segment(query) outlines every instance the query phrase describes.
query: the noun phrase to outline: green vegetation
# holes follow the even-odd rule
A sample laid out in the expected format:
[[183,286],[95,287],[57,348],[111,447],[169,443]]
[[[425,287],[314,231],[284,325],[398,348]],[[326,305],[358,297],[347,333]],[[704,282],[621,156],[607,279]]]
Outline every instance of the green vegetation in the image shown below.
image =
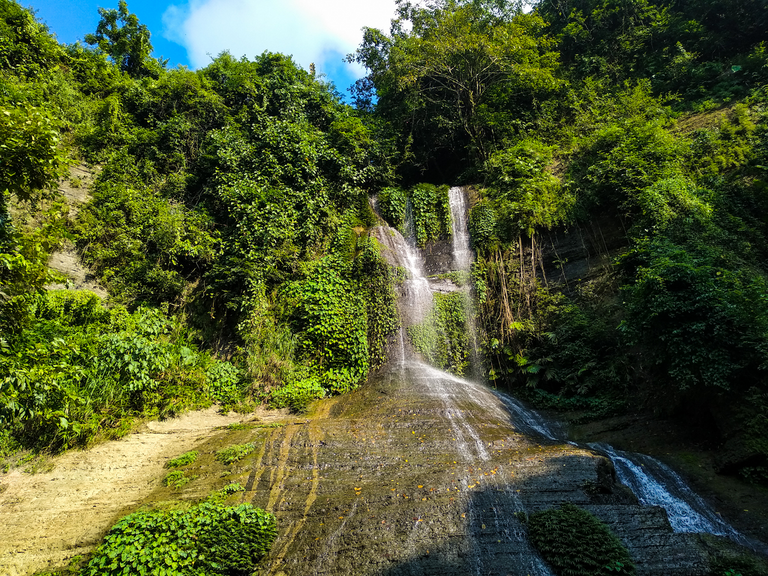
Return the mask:
[[[384,188],[379,196],[379,205],[382,215],[389,224],[406,234],[411,232],[418,246],[423,248],[427,242],[450,236],[451,232],[451,217],[448,199],[449,185],[438,186],[422,183],[414,186],[407,192],[399,188]],[[406,225],[413,224],[414,229],[410,231],[406,230]]]
[[591,514],[567,502],[559,508],[532,513],[527,520],[528,536],[533,545],[558,576],[586,576],[618,574],[635,574],[635,569],[628,551],[606,526]]
[[191,451],[183,454],[166,462],[165,467],[168,468],[176,468],[185,466],[194,463],[199,455],[197,451]]
[[459,375],[466,374],[470,361],[470,344],[467,329],[467,314],[470,304],[468,295],[463,292],[455,292],[447,294],[434,294],[434,306],[422,324],[408,327],[408,334],[415,350],[421,354],[431,363]]
[[[311,399],[356,388],[386,357],[386,337],[398,328],[391,274],[372,240],[358,231],[376,222],[367,201],[369,189],[391,182],[391,169],[359,114],[339,101],[332,87],[297,67],[289,58],[268,52],[249,62],[223,53],[203,71],[171,70],[151,56],[150,32],[120,0],[117,9],[100,9],[101,21],[86,45],[61,46],[30,13],[11,0],[0,0],[0,136],[0,383],[0,420],[4,445],[59,449],[125,433],[137,418],[172,415],[184,409],[218,403],[226,410],[264,401],[301,410]],[[46,294],[44,287],[55,279],[45,268],[50,255],[65,239],[75,242],[80,256],[110,293],[108,302],[70,291]],[[85,204],[74,216],[50,188],[65,171],[65,164],[80,160],[101,165]]]
[[222,575],[249,574],[255,570],[258,562],[267,552],[277,534],[274,516],[246,503],[236,507],[227,507],[211,502],[206,502],[182,511],[140,511],[125,517],[112,528],[82,574],[86,575],[149,574],[164,573],[172,576],[196,574]]
[[216,452],[216,459],[226,465],[229,465],[237,462],[255,450],[255,444],[251,443],[246,443],[248,444],[233,445]]
[[[768,466],[766,369],[768,365],[768,90],[767,13],[759,1],[728,7],[709,0],[542,0],[526,15],[516,3],[439,0],[423,6],[401,1],[390,30],[365,29],[362,45],[350,57],[369,72],[353,89],[355,107],[342,103],[334,87],[282,55],[267,52],[251,60],[222,53],[202,70],[171,69],[151,56],[151,34],[121,0],[115,9],[101,9],[98,27],[85,44],[63,46],[15,0],[0,2],[0,451],[60,449],[126,433],[138,418],[161,417],[215,402],[228,410],[258,402],[302,412],[314,399],[355,389],[387,359],[387,343],[399,326],[393,289],[403,271],[389,268],[368,232],[377,222],[367,199],[377,194],[380,215],[403,232],[408,225],[422,248],[450,235],[447,184],[473,183],[469,225],[477,258],[469,280],[473,303],[441,296],[425,324],[410,329],[416,348],[438,365],[463,374],[471,361],[464,322],[469,310],[477,315],[485,365],[471,368],[554,407],[580,406],[595,417],[638,406],[720,423],[722,436],[739,440],[743,461],[729,464],[728,471],[764,483]],[[68,240],[110,295],[106,302],[73,291],[45,292],[56,278],[46,269],[49,256]],[[75,213],[51,187],[75,161],[99,166],[87,202]],[[582,246],[590,252],[585,265],[570,260]],[[557,253],[564,236],[571,242],[570,255]]]
[[186,476],[185,471],[181,470],[175,470],[171,472],[164,478],[163,483],[166,486],[176,490],[181,488],[196,478],[193,476]]

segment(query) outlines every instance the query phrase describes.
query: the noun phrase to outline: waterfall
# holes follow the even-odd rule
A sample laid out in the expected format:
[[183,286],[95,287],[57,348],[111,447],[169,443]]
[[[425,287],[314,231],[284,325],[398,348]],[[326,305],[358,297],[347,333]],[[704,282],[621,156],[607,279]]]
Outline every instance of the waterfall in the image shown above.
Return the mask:
[[[557,443],[568,443],[603,454],[612,461],[619,481],[631,489],[643,506],[659,506],[665,510],[673,531],[679,533],[701,532],[730,538],[740,544],[763,549],[764,545],[749,540],[729,525],[671,469],[650,456],[619,451],[607,444],[593,444],[582,446],[568,440],[563,426],[549,421],[514,398],[469,380],[459,378],[418,361],[410,350],[401,331],[400,338],[400,364],[403,376],[423,384],[424,393],[439,398],[443,406],[443,413],[450,426],[460,457],[467,463],[488,461],[489,455],[473,422],[467,418],[465,407],[471,404],[480,406],[496,418],[503,409],[517,432]],[[393,231],[387,235],[389,247],[398,254],[397,260],[407,269],[408,277],[404,283],[399,304],[404,326],[410,326],[422,322],[431,308],[433,300],[429,282],[423,275],[423,260],[412,233],[412,215],[408,213],[407,240]],[[473,260],[468,231],[466,189],[455,186],[448,191],[452,218],[452,256],[454,271],[469,272]],[[533,574],[551,574],[537,559],[535,565],[527,568]],[[474,335],[473,323],[468,321],[468,330]],[[468,320],[474,315],[467,309]]]
[[451,211],[452,224],[453,265],[455,270],[462,271],[469,271],[473,260],[473,256],[470,247],[470,236],[468,226],[468,209],[466,199],[466,193],[464,187],[452,187],[449,191],[449,203]]
[[678,474],[659,461],[647,455],[626,453],[606,444],[596,443],[588,446],[605,454],[613,461],[619,481],[631,488],[642,504],[650,506],[660,506],[666,510],[671,525],[676,532],[691,533],[702,532],[734,538],[738,533],[721,519],[700,497],[691,490]]
[[[449,203],[452,220],[452,256],[454,270],[459,272],[470,273],[472,264],[474,260],[474,256],[470,246],[470,236],[468,224],[468,213],[469,215],[466,187],[451,187],[449,191]],[[471,375],[476,378],[480,378],[481,374],[479,369],[481,360],[478,351],[477,337],[476,314],[471,295],[471,290],[468,284],[465,288],[467,294],[464,310],[469,338],[469,351]]]

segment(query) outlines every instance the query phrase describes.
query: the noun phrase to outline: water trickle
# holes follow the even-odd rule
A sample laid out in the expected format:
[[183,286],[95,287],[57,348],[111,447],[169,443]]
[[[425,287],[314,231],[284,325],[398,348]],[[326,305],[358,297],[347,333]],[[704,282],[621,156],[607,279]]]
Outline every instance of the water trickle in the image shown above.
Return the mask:
[[409,326],[423,322],[432,306],[433,298],[428,281],[423,274],[423,264],[421,255],[416,243],[416,239],[411,208],[409,202],[407,211],[406,228],[406,234],[398,248],[402,250],[403,262],[409,276],[403,284],[403,298],[401,298],[401,317],[405,326]]
[[555,424],[546,421],[543,417],[533,410],[528,409],[522,405],[519,401],[507,395],[497,391],[495,393],[513,417],[513,425],[516,430],[524,434],[533,436],[540,435],[547,439],[554,441],[562,440],[563,436],[562,431],[555,432]]

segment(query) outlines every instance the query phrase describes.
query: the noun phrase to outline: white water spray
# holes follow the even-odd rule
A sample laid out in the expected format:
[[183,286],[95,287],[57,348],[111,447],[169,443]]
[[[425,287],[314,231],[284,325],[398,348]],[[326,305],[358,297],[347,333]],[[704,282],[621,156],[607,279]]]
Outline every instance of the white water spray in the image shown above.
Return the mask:
[[451,210],[452,224],[453,266],[455,270],[464,271],[469,271],[473,260],[473,255],[470,246],[470,236],[468,226],[468,208],[466,200],[466,193],[464,187],[452,187],[449,191],[449,202]]

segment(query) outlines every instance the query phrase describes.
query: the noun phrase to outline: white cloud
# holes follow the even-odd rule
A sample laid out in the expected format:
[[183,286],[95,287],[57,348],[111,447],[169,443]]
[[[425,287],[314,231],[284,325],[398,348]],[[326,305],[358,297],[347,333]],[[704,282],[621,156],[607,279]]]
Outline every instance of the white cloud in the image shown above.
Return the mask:
[[222,51],[227,50],[235,57],[245,56],[252,58],[266,50],[292,55],[297,64],[307,69],[314,62],[319,72],[323,72],[323,63],[327,58],[349,53],[355,50],[362,38],[361,28],[365,26],[387,29],[395,10],[395,0],[188,0],[187,4],[170,6],[163,15],[164,37],[186,47],[191,64],[196,68],[205,66]]

